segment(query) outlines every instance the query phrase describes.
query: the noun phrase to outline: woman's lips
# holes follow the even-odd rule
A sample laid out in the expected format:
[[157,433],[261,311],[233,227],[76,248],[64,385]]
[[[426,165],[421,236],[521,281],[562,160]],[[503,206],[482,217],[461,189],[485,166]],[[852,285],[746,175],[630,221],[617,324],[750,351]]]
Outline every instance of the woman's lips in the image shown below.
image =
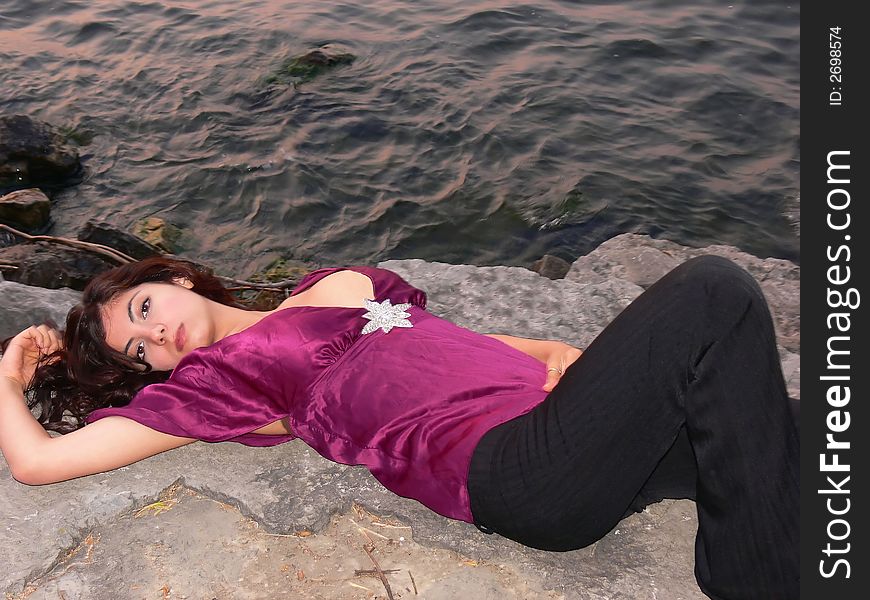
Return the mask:
[[183,324],[181,324],[176,331],[174,343],[178,352],[182,351],[186,338]]

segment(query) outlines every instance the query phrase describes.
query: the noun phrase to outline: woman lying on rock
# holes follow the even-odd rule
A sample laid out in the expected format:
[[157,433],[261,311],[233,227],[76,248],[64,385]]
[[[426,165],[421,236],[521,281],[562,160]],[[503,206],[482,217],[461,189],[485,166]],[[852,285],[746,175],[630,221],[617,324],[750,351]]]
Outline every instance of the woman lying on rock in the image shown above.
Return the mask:
[[[214,277],[185,262],[158,258],[119,267],[94,279],[68,317],[64,336],[44,325],[25,330],[12,339],[0,363],[0,444],[15,480],[41,485],[113,469],[197,440],[268,446],[299,438],[330,461],[366,466],[384,486],[449,518],[463,520],[534,548],[561,551],[583,548],[604,536],[625,516],[663,498],[695,498],[699,517],[695,572],[702,591],[714,598],[798,598],[798,434],[792,417],[768,306],[755,279],[729,260],[708,254],[682,263],[637,298],[583,352],[564,343],[475,333],[425,311],[426,294],[390,271],[371,267],[328,268],[310,272],[276,310],[261,312],[242,309]],[[58,429],[65,409],[89,425],[52,439],[43,428]],[[32,388],[43,408],[40,426],[25,404],[24,388]]]

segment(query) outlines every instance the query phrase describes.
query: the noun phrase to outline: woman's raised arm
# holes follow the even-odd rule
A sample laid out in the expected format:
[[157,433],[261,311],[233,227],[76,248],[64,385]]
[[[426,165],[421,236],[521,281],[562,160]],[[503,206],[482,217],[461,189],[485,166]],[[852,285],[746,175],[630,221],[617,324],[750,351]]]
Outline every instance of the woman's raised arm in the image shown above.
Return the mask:
[[19,482],[31,485],[48,484],[114,469],[197,440],[163,433],[129,419],[118,416],[107,417],[66,435],[51,438],[27,409],[20,384],[6,377],[0,377],[0,448],[6,459],[13,477]]
[[107,417],[74,432],[53,439],[35,419],[26,405],[23,390],[32,377],[39,356],[53,353],[59,346],[59,339],[55,331],[43,325],[29,328],[14,337],[0,361],[0,451],[4,456],[14,478],[20,482],[33,485],[51,483],[114,469],[167,450],[191,443],[194,439],[165,434],[126,418],[117,416]]

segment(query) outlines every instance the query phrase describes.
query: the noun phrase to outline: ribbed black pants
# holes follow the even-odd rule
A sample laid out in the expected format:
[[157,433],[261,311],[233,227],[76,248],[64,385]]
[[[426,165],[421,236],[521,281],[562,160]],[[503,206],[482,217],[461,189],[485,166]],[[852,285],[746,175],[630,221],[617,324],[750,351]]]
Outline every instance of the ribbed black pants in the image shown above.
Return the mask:
[[704,255],[684,262],[650,287],[617,316],[566,371],[556,387],[537,408],[486,433],[473,454],[468,484],[473,514],[477,525],[534,548],[562,551],[584,547],[603,537],[627,514],[661,498],[695,498],[699,524],[695,547],[695,574],[702,591],[716,599],[782,599],[799,597],[799,438],[785,386],[770,313],[759,285],[747,272],[723,257]]

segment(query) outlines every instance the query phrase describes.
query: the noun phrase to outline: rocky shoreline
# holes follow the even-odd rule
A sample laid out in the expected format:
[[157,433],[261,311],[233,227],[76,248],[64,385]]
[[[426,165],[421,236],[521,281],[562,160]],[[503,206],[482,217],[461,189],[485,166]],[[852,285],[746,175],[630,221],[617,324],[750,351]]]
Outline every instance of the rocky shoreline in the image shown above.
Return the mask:
[[[14,482],[5,465],[0,468],[0,505],[7,526],[0,537],[0,563],[7,565],[2,586],[8,598],[106,598],[129,597],[162,598],[334,598],[387,597],[381,582],[354,573],[373,569],[363,546],[370,545],[393,584],[394,598],[451,598],[455,597],[600,599],[669,597],[703,598],[693,579],[694,504],[687,501],[664,501],[622,521],[614,531],[591,547],[569,553],[548,553],[522,547],[498,536],[484,536],[469,524],[444,519],[413,501],[388,493],[364,469],[337,465],[323,459],[295,440],[275,448],[250,448],[235,444],[192,444],[118,470],[49,486],[30,487]],[[799,266],[780,259],[761,259],[724,246],[689,248],[639,235],[622,234],[575,261],[562,279],[551,279],[521,267],[482,267],[396,259],[379,263],[428,293],[430,311],[476,331],[565,340],[583,348],[634,298],[672,267],[698,254],[719,254],[734,260],[758,279],[772,309],[785,378],[792,397],[800,397]],[[76,301],[78,292],[37,288],[0,281],[0,336],[24,327],[29,319],[56,318]],[[230,579],[223,573],[229,560],[238,564],[238,577]],[[163,506],[166,513],[138,518],[150,506]]]

